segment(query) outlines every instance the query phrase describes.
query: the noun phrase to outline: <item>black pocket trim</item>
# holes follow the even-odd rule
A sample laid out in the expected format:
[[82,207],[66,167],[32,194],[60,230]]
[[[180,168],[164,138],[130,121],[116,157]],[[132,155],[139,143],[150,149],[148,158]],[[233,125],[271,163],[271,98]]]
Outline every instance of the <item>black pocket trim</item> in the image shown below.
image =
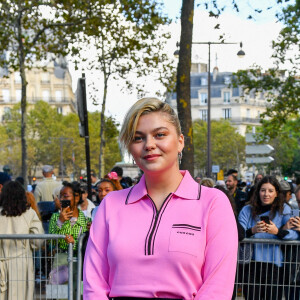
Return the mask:
[[187,224],[174,224],[173,223],[172,228],[183,228],[199,231],[201,231],[201,227],[199,227]]

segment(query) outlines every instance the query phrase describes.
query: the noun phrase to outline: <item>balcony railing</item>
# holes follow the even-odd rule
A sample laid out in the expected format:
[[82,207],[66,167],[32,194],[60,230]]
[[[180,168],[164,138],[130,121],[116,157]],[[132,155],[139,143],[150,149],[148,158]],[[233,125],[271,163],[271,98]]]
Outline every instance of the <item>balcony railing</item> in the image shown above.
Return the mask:
[[[27,97],[27,103],[32,104],[37,102],[41,100],[50,104],[61,103],[66,103],[64,104],[72,103],[73,107],[75,103],[72,98],[59,98],[61,99],[53,98],[48,98],[47,100],[37,97]],[[0,103],[15,104],[21,101],[21,100],[16,98],[10,97],[9,100],[4,100],[4,99],[0,97]]]

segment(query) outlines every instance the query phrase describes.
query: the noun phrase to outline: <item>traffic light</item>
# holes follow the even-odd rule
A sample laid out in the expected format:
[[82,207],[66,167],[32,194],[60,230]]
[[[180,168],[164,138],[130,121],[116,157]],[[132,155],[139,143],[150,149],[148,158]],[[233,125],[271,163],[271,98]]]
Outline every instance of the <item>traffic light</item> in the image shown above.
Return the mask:
[[79,177],[81,184],[83,181],[83,176],[81,176]]
[[36,181],[36,177],[33,177],[32,179],[34,184]]
[[284,180],[287,181],[288,179],[287,175],[286,177],[285,175]]

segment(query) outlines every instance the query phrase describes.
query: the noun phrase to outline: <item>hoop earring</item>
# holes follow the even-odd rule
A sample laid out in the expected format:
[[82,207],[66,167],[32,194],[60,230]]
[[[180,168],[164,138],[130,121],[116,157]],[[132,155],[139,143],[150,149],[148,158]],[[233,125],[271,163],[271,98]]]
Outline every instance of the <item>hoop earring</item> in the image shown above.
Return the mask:
[[179,166],[181,164],[182,156],[182,152],[179,152],[178,155]]

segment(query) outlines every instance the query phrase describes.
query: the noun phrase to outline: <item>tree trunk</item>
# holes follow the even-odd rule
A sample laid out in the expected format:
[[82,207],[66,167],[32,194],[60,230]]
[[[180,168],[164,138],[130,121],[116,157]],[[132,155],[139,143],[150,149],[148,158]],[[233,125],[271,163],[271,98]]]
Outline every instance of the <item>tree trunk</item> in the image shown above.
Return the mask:
[[103,155],[105,143],[104,135],[105,127],[105,112],[107,93],[107,84],[108,80],[107,76],[104,71],[104,88],[101,113],[100,119],[101,117],[100,124],[100,144],[99,163],[99,178],[103,177],[102,176],[102,172],[104,159]]
[[191,116],[190,83],[191,57],[192,36],[193,28],[194,0],[182,0],[181,23],[181,35],[180,42],[179,59],[177,73],[176,94],[177,92],[177,105],[178,115],[185,139],[185,146],[180,168],[188,170],[194,177],[194,156],[193,135],[192,120]]

